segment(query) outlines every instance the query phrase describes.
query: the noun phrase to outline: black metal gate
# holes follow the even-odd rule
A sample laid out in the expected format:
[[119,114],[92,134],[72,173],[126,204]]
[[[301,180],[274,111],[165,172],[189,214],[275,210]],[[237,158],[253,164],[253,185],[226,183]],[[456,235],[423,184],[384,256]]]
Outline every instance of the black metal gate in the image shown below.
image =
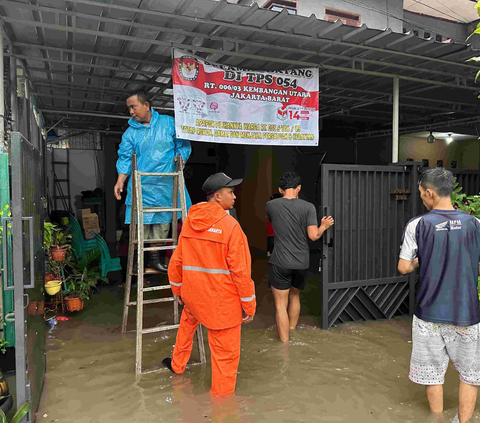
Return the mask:
[[[14,304],[16,373],[15,388],[17,407],[30,400],[33,410],[21,420],[30,422],[35,420],[35,416],[40,400],[46,367],[46,326],[43,315],[31,312],[30,303],[44,301],[44,257],[43,242],[44,208],[43,196],[44,192],[42,176],[44,172],[42,154],[18,132],[12,132],[11,143],[12,213],[11,221],[12,225],[13,260],[13,281],[5,281],[5,289],[12,289],[14,293]],[[5,266],[11,265],[4,262]],[[8,275],[8,271],[3,274]]]
[[[397,270],[399,250],[403,230],[409,219],[425,211],[418,193],[418,175],[422,170],[420,162],[404,162],[388,166],[322,165],[322,203],[324,207],[323,213],[334,217],[335,225],[323,236],[322,280],[322,328],[326,329],[335,324],[351,321],[385,319],[413,313],[416,278],[414,274],[400,275]],[[464,191],[469,195],[479,194],[480,189],[479,172],[465,169],[451,169]]]
[[417,214],[417,191],[412,190],[418,177],[418,163],[412,164],[407,165],[381,166],[322,165],[322,204],[324,204],[324,213],[333,215],[336,223],[326,234],[323,241],[322,284],[322,328],[327,328],[337,323],[362,320],[389,319],[397,315],[406,314],[413,310],[414,292],[414,277],[399,275],[397,271],[398,254],[403,228],[411,217]]

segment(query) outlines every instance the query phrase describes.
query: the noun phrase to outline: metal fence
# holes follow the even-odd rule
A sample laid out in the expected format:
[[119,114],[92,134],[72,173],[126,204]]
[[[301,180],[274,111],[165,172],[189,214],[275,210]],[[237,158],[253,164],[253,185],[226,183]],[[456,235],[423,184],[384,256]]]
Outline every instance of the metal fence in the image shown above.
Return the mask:
[[[335,219],[335,225],[323,236],[322,275],[322,327],[326,329],[332,325],[349,321],[388,319],[413,312],[415,289],[415,275],[400,275],[397,271],[398,256],[403,230],[409,219],[426,211],[418,193],[418,174],[423,170],[418,162],[409,162],[390,166],[322,165],[322,180],[321,197],[325,215],[331,214]],[[478,194],[480,190],[480,176],[478,171],[461,169],[451,169],[460,184],[468,195]]]

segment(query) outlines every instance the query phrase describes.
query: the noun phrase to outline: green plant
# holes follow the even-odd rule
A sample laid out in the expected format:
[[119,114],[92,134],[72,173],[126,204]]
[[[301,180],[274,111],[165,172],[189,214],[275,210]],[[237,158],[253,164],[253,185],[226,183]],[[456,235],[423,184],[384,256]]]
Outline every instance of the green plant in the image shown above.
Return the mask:
[[[3,225],[2,218],[6,213],[9,218],[12,215],[8,204],[6,204],[4,208],[4,210],[0,210],[0,244],[2,243],[3,231]],[[8,222],[7,225],[8,230],[7,228],[8,234],[6,235],[10,235],[11,222]]]
[[457,209],[474,216],[480,218],[480,195],[472,196],[468,196],[464,193],[462,193],[462,188],[455,178],[455,183],[454,190],[451,195],[451,199],[453,206]]
[[71,247],[70,241],[72,237],[72,235],[63,233],[64,232],[58,231],[54,231],[52,234],[51,246],[54,247],[62,247],[66,246],[67,247]]
[[45,221],[44,224],[44,248],[45,250],[49,250],[52,244],[53,234],[58,230],[57,226],[49,222]]
[[101,276],[98,267],[78,269],[77,267],[73,267],[69,276],[66,281],[66,294],[70,297],[78,297],[81,299],[88,299],[92,291],[100,280],[108,283],[108,279]]
[[[23,404],[22,404],[17,411],[13,417],[10,421],[10,423],[16,423],[20,422],[25,415],[30,411],[31,407],[31,403],[27,402]],[[0,408],[0,423],[8,423],[7,420],[5,413]]]

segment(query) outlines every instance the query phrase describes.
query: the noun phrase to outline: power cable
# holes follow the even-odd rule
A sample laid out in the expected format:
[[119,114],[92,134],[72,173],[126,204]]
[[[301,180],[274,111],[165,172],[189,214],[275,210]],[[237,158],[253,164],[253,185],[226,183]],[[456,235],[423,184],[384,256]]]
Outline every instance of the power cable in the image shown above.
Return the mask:
[[[425,7],[433,10],[450,18],[456,21],[458,21],[458,18],[456,18],[453,16],[438,9],[434,7],[421,2],[420,0],[413,0],[415,3]],[[465,22],[463,23],[467,23],[469,22]],[[460,16],[459,14],[458,16]]]
[[466,22],[463,23],[470,23],[469,19],[464,17],[463,16],[456,12],[447,5],[443,3],[439,0],[435,0],[443,6],[450,10],[451,12],[455,14],[461,18]]
[[406,24],[411,25],[430,32],[438,33],[438,29],[431,28],[423,25],[417,22],[413,21],[403,18],[401,18],[383,10],[375,7],[360,0],[344,0],[345,2],[353,5],[358,7],[359,4],[364,8],[371,11],[387,16],[402,22]]

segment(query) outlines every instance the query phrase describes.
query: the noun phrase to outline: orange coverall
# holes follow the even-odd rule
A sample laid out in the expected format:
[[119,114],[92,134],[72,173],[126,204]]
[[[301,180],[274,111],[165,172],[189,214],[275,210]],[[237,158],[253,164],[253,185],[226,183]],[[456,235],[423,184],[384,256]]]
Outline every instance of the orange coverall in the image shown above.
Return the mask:
[[255,315],[256,304],[254,283],[251,278],[251,260],[247,239],[238,222],[216,203],[208,202],[192,206],[183,226],[178,245],[170,261],[168,273],[173,294],[181,297],[185,305],[183,310],[173,353],[172,366],[175,373],[183,373],[191,353],[194,334],[199,323],[207,327],[212,360],[212,393],[219,396],[228,395],[234,393],[240,354],[240,338],[242,318],[242,310],[249,315]]

